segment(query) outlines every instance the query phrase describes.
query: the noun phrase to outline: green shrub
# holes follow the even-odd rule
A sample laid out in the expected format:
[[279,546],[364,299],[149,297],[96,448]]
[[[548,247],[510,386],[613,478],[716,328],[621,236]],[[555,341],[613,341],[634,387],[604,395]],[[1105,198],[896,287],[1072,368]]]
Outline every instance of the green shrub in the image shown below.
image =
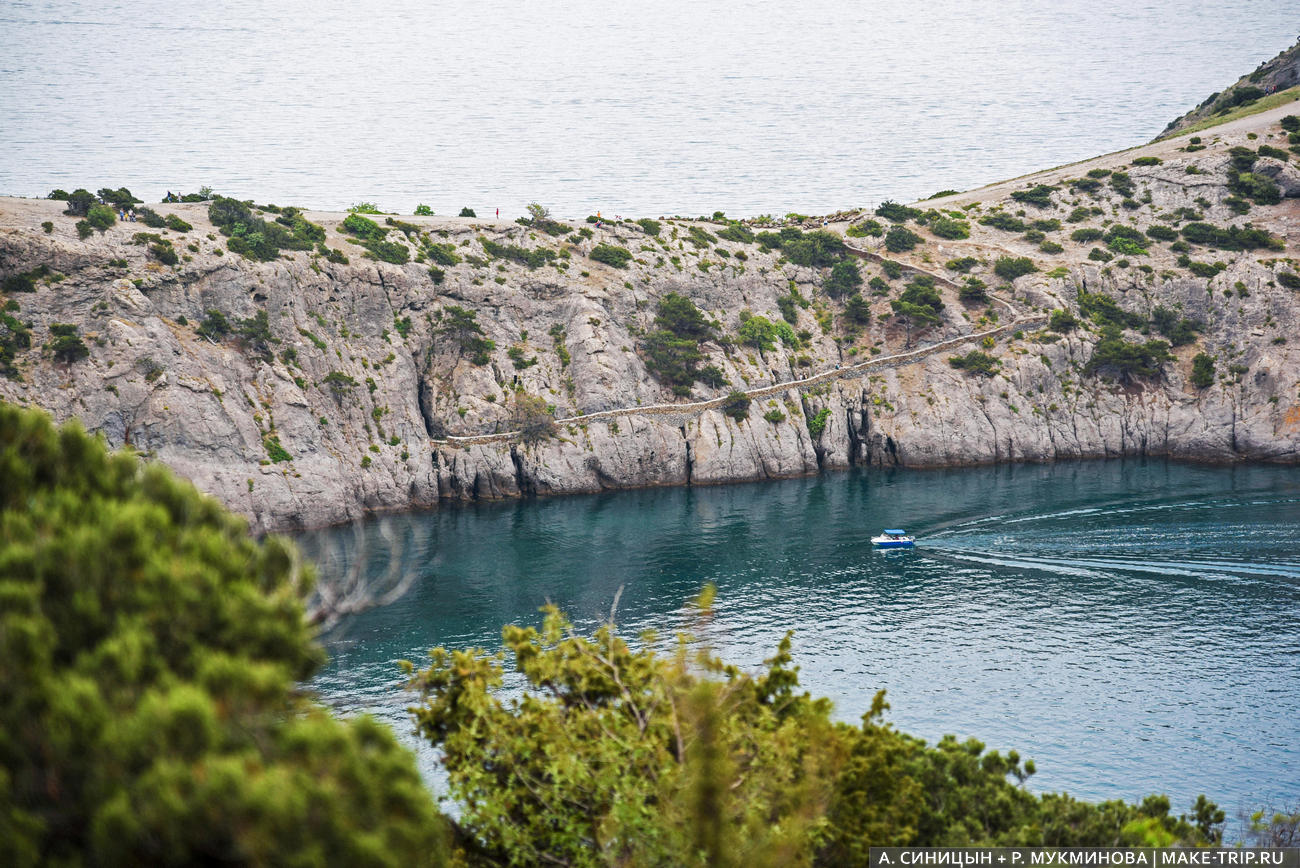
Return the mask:
[[778,424],[786,419],[786,415],[780,408],[772,408],[763,414],[763,419],[773,424]]
[[1074,330],[1079,325],[1079,321],[1071,312],[1057,309],[1052,311],[1049,320],[1049,330],[1060,333],[1068,333]]
[[939,216],[928,223],[929,228],[936,236],[947,239],[964,239],[970,237],[970,225],[964,221]]
[[1120,195],[1126,197],[1131,197],[1136,191],[1136,187],[1130,176],[1126,173],[1121,171],[1113,171],[1110,176],[1110,185]]
[[432,208],[425,204],[418,204],[413,212],[413,216],[433,216],[434,213]]
[[133,196],[126,187],[117,189],[105,188],[100,189],[97,194],[99,198],[116,209],[126,209],[143,201]]
[[823,284],[825,290],[832,298],[839,298],[857,292],[864,282],[856,263],[848,259],[837,262],[832,266],[830,274]]
[[36,281],[48,278],[53,278],[55,274],[47,265],[42,264],[25,272],[15,273],[6,277],[0,286],[0,290],[6,294],[35,292],[37,288]]
[[807,427],[810,434],[813,438],[819,438],[823,433],[832,413],[831,408],[823,408],[816,413],[807,417]]
[[742,311],[740,327],[737,334],[741,343],[754,347],[764,352],[774,349],[777,335],[775,327],[771,321],[760,315],[747,315],[748,311]]
[[14,364],[17,353],[31,348],[31,334],[29,326],[21,322],[9,313],[10,310],[18,311],[16,303],[11,299],[0,312],[0,375],[10,379],[20,379],[20,372]]
[[202,864],[214,859],[267,865],[297,862],[307,855],[320,864],[421,864],[445,862],[444,827],[409,755],[386,727],[365,716],[338,719],[299,688],[325,660],[302,608],[313,578],[283,539],[250,536],[246,523],[160,466],[127,454],[109,454],[100,440],[71,425],[57,430],[44,414],[0,406],[0,524],[5,527],[5,558],[0,577],[8,601],[0,615],[5,700],[0,703],[0,729],[7,739],[0,766],[9,797],[1,815],[9,864],[110,865]]
[[323,229],[295,214],[289,217],[283,215],[273,223],[254,215],[248,203],[216,195],[212,200],[208,210],[210,221],[229,239],[228,248],[246,258],[263,261],[271,261],[278,258],[281,250],[311,250],[324,236]]
[[220,341],[231,333],[232,329],[230,322],[220,310],[209,309],[200,325],[196,329],[196,335],[216,341]]
[[910,219],[915,219],[923,213],[917,209],[908,207],[891,200],[885,200],[875,210],[874,214],[895,223],[903,223]]
[[845,230],[848,237],[856,238],[871,237],[881,237],[884,233],[883,226],[877,220],[867,219],[851,225]]
[[966,303],[982,303],[988,301],[987,284],[982,280],[973,276],[967,276],[959,290],[959,299]]
[[89,350],[78,334],[78,327],[72,324],[58,323],[52,323],[49,327],[51,335],[51,339],[45,346],[55,361],[70,365],[89,356]]
[[1091,211],[1089,208],[1080,206],[1073,209],[1070,214],[1066,217],[1066,221],[1070,223],[1076,223],[1086,221],[1091,215]]
[[595,261],[600,262],[619,269],[626,269],[634,254],[626,248],[605,243],[601,243],[596,245],[588,256]]
[[1131,166],[1144,167],[1159,165],[1163,162],[1159,157],[1151,156],[1144,156],[1133,159]]
[[1203,352],[1197,354],[1193,359],[1192,375],[1190,379],[1193,385],[1199,388],[1205,388],[1213,384],[1215,371],[1215,357]]
[[149,207],[142,207],[137,210],[137,217],[139,221],[151,228],[166,228],[167,224],[165,218]]
[[992,377],[997,371],[1001,364],[995,357],[978,350],[973,350],[962,356],[952,356],[948,358],[949,364],[954,368],[986,377]]
[[1050,254],[1058,254],[1063,252],[1064,250],[1063,246],[1056,242],[1051,240],[1045,240],[1040,243],[1039,248],[1042,252]]
[[366,250],[366,257],[394,264],[404,264],[409,261],[409,250],[406,245],[399,242],[373,241],[363,243]]
[[116,222],[116,215],[114,209],[106,205],[94,204],[87,210],[86,221],[91,228],[103,232],[112,227]]
[[1151,317],[1151,324],[1159,333],[1168,338],[1172,346],[1177,347],[1192,343],[1196,340],[1196,333],[1203,328],[1203,324],[1198,321],[1187,318],[1180,318],[1174,311],[1162,306],[1158,306],[1153,309]]
[[1280,122],[1281,129],[1291,132],[1296,132],[1300,131],[1300,117],[1293,115],[1283,116]]
[[1113,254],[1099,248],[1095,247],[1089,251],[1088,259],[1093,261],[1108,262],[1113,258]]
[[1208,263],[1197,261],[1189,261],[1186,266],[1194,275],[1204,278],[1212,278],[1226,267],[1221,263]]
[[1260,157],[1267,157],[1276,159],[1282,162],[1289,162],[1290,154],[1286,151],[1266,144],[1260,145],[1257,152]]
[[511,429],[518,432],[522,441],[527,444],[536,444],[554,436],[558,430],[555,420],[554,409],[543,397],[521,392],[516,392],[507,423]]
[[1159,374],[1163,363],[1174,358],[1168,351],[1169,346],[1165,341],[1153,340],[1140,344],[1124,341],[1117,326],[1107,326],[1084,369],[1085,375],[1092,375],[1102,371],[1112,372],[1125,382],[1134,377],[1152,377]]
[[726,396],[721,407],[723,414],[739,423],[747,419],[751,400],[743,391],[733,391]]
[[641,218],[635,222],[644,230],[646,234],[655,237],[659,236],[661,229],[660,221],[649,218]]
[[896,261],[887,259],[881,262],[883,272],[889,280],[899,279],[903,272],[903,266]]
[[870,306],[860,294],[856,293],[850,296],[845,306],[844,319],[852,325],[860,327],[869,323],[871,315]]
[[292,461],[292,457],[282,445],[279,439],[278,435],[269,435],[263,439],[263,444],[269,459],[272,463],[278,463]]
[[1027,225],[1024,221],[1004,212],[996,211],[980,217],[978,221],[981,225],[989,226],[1003,231],[1019,233],[1027,230]]
[[1112,252],[1127,256],[1132,256],[1147,255],[1148,251],[1142,244],[1132,238],[1124,237],[1111,237],[1107,243],[1108,247]]
[[167,214],[164,220],[165,227],[172,230],[184,233],[190,232],[193,228],[191,224],[174,214]]
[[822,230],[818,230],[804,234],[800,234],[786,239],[784,230],[781,248],[784,256],[791,262],[797,265],[820,268],[831,267],[846,256],[845,244],[842,238],[837,234]]
[[340,371],[332,371],[321,380],[321,386],[326,387],[336,399],[340,399],[358,386],[357,380]]
[[68,207],[63,213],[68,216],[85,217],[91,207],[97,203],[97,198],[94,194],[83,188],[78,188],[66,196]]
[[447,305],[441,312],[438,324],[434,330],[435,336],[446,338],[451,342],[460,355],[469,354],[471,363],[480,366],[486,365],[490,359],[489,354],[496,346],[494,341],[486,338],[481,326],[477,321],[477,312],[455,305]]
[[1126,312],[1119,307],[1115,299],[1102,293],[1080,289],[1078,293],[1078,302],[1081,314],[1104,327],[1129,328],[1139,329],[1147,325],[1146,318],[1138,314]]
[[453,266],[461,262],[461,258],[455,251],[455,245],[451,243],[435,243],[426,241],[422,248],[428,258],[443,266]]
[[1151,239],[1170,242],[1177,240],[1178,236],[1178,232],[1173,227],[1157,224],[1149,227],[1146,231],[1146,235]]
[[901,225],[895,225],[885,234],[885,246],[888,251],[896,253],[909,251],[922,243],[923,239],[914,232]]
[[[340,226],[342,230],[363,240],[383,240],[388,233],[388,229],[382,227],[374,221],[362,216],[356,212],[352,212],[342,222]],[[379,213],[376,211],[368,211],[364,213]],[[352,206],[356,208],[360,206]]]
[[739,243],[752,243],[755,239],[755,234],[747,227],[739,223],[732,223],[717,233],[719,238]]
[[1043,184],[1039,184],[1031,188],[1020,191],[1013,191],[1010,195],[1013,200],[1039,208],[1048,208],[1052,207],[1051,193],[1058,188]]
[[1005,280],[1012,281],[1024,275],[1036,272],[1038,269],[1028,257],[1018,257],[1002,256],[994,263],[994,273]]
[[164,265],[175,265],[179,262],[179,258],[173,246],[168,242],[151,244],[148,249],[148,252]]
[[1300,289],[1300,274],[1285,271],[1275,273],[1275,277],[1278,283],[1286,288],[1295,290]]
[[1255,174],[1247,172],[1237,173],[1229,182],[1229,189],[1239,195],[1250,199],[1258,205],[1266,206],[1280,204],[1282,197],[1281,190],[1271,179],[1261,174]]
[[967,256],[947,261],[944,267],[955,272],[966,273],[980,262],[975,258]]
[[463,207],[460,211],[458,216],[461,217],[472,218],[476,218],[476,214],[474,209],[467,207]]
[[1243,227],[1232,226],[1225,229],[1203,222],[1190,222],[1182,227],[1181,232],[1183,236],[1189,243],[1202,245],[1230,251],[1250,250],[1259,248],[1282,249],[1283,245],[1282,239],[1274,237],[1264,230],[1249,226]]
[[1076,179],[1069,182],[1072,189],[1095,196],[1097,192],[1103,186],[1101,181],[1092,177]]

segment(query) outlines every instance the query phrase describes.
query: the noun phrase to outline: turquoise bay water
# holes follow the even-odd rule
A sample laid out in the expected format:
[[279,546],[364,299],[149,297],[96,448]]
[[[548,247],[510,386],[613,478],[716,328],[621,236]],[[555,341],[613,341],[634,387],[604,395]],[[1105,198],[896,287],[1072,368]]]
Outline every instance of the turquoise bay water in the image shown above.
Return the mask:
[[[1040,768],[1032,786],[1098,800],[1167,792],[1181,811],[1202,791],[1233,812],[1300,800],[1300,477],[1292,467],[1209,467],[1161,462],[1114,461],[936,471],[868,471],[731,487],[652,490],[474,506],[370,521],[359,532],[340,528],[303,537],[329,577],[359,560],[379,574],[394,557],[418,579],[401,601],[348,619],[326,638],[332,661],[312,685],[335,708],[377,713],[417,749],[427,777],[438,787],[434,753],[411,737],[397,660],[420,661],[432,646],[499,648],[502,623],[540,623],[537,607],[552,600],[588,629],[605,616],[621,587],[618,621],[627,636],[651,627],[668,634],[686,625],[681,605],[707,581],[719,586],[716,614],[703,637],[732,661],[756,667],[790,629],[805,688],[833,699],[839,719],[856,721],[878,688],[887,688],[894,724],[931,741],[950,732],[1033,758]],[[914,552],[874,553],[867,539],[882,527],[899,525],[917,533],[922,543]]]
[[592,214],[815,213],[972,187],[1145,142],[1181,114],[1294,42],[1295,0],[1132,2],[1128,0],[866,0],[613,3],[588,0],[386,0],[382,3],[262,2],[178,3],[161,0],[0,0],[0,193],[40,196],[55,187],[123,185],[154,201],[167,190],[193,191],[205,184],[243,199],[337,209],[362,200],[407,214],[421,201],[448,215],[465,206],[514,218],[533,200],[568,218]]

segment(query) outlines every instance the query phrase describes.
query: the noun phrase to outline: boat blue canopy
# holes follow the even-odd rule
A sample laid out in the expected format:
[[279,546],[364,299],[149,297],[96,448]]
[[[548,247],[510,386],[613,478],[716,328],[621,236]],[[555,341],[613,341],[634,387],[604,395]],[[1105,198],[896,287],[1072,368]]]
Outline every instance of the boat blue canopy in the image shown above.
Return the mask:
[[882,532],[885,534],[892,535],[905,535],[907,531],[900,529],[886,529]]

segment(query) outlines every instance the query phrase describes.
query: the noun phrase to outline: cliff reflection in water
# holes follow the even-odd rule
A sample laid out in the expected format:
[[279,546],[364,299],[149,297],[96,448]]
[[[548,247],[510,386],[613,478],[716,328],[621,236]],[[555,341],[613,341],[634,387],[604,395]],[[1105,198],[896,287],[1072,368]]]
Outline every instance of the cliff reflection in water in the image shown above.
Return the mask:
[[[1300,798],[1300,509],[1300,480],[1293,469],[1259,466],[1221,468],[1153,461],[1113,461],[914,472],[869,471],[728,487],[625,491],[605,495],[482,505],[372,520],[359,533],[340,528],[301,537],[309,552],[321,554],[324,582],[361,561],[367,575],[383,575],[394,556],[416,575],[409,592],[394,603],[344,619],[325,637],[332,660],[312,686],[341,710],[370,709],[404,734],[409,730],[397,659],[420,661],[433,645],[497,647],[502,623],[539,621],[537,607],[553,601],[587,628],[606,616],[620,586],[619,622],[628,635],[649,627],[666,634],[683,625],[680,606],[708,581],[720,589],[708,640],[734,662],[756,666],[791,628],[804,687],[834,700],[839,718],[853,722],[865,711],[876,688],[887,687],[898,727],[932,740],[949,731],[1034,758],[1040,770],[1031,785],[1096,800],[1168,792],[1179,810],[1204,791],[1231,812]],[[904,526],[921,540],[915,552],[872,552],[867,538],[884,526]],[[431,750],[419,748],[427,774],[435,764]]]

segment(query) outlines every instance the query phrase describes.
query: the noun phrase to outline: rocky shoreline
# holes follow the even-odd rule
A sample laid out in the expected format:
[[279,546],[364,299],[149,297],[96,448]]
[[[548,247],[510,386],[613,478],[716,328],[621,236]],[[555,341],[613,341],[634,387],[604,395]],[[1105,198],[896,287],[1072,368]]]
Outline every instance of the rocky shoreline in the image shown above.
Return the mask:
[[[1217,128],[978,191],[920,203],[891,216],[852,212],[772,226],[693,220],[510,224],[464,218],[367,216],[375,231],[346,215],[253,207],[249,215],[320,239],[258,259],[255,238],[204,203],[153,205],[179,229],[120,222],[82,238],[62,201],[0,199],[0,260],[10,375],[0,378],[0,399],[43,408],[164,462],[266,531],[317,527],[366,514],[471,500],[786,477],[857,465],[921,467],[1142,454],[1220,461],[1300,461],[1300,300],[1295,283],[1300,183],[1281,108]],[[703,315],[700,339],[664,345],[664,303],[686,298]],[[696,379],[671,382],[662,348],[698,355]],[[515,435],[522,395],[546,410],[537,436]],[[1195,226],[1250,228],[1246,249]],[[930,297],[935,322],[900,303]],[[849,245],[824,244],[824,230]]]

